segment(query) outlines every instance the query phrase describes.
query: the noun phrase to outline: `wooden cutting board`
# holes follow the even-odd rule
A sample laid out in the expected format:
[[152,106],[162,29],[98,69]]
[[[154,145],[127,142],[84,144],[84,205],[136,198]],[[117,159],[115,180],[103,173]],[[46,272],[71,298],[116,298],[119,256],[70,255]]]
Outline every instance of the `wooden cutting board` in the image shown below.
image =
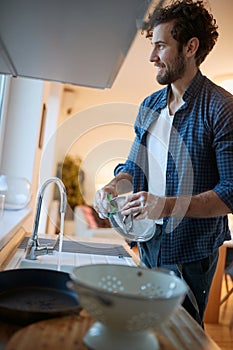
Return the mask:
[[[77,316],[69,316],[53,319],[38,322],[23,328],[15,333],[10,339],[5,349],[6,350],[57,350],[89,350],[83,343],[83,337],[93,322],[91,318],[90,319],[84,310]],[[158,338],[160,346],[160,350],[177,350],[165,337],[158,335]]]

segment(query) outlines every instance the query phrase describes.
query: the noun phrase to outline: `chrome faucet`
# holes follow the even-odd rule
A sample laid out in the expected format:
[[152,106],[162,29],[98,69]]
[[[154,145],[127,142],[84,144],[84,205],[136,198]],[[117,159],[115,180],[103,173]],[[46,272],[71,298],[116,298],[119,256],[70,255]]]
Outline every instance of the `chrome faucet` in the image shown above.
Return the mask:
[[54,245],[40,244],[38,237],[38,230],[41,208],[42,202],[45,190],[50,183],[54,183],[58,186],[60,193],[60,212],[61,216],[60,223],[60,230],[64,228],[64,218],[66,210],[67,200],[65,187],[63,183],[59,178],[55,177],[51,177],[44,182],[40,189],[38,193],[36,208],[36,212],[33,229],[31,237],[29,239],[26,250],[25,258],[31,260],[36,260],[37,256],[42,255],[48,254],[52,254],[55,249],[59,246],[60,238],[60,232],[56,241]]

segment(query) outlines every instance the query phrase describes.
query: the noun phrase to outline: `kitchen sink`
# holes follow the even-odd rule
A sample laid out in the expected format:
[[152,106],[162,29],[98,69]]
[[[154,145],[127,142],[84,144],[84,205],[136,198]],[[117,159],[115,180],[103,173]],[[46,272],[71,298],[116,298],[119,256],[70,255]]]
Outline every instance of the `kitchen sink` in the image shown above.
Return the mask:
[[[56,249],[52,254],[39,255],[35,260],[25,259],[25,250],[27,245],[27,241],[25,238],[19,246],[16,252],[6,267],[6,269],[25,268],[36,268],[58,270],[70,273],[75,266],[79,266],[93,264],[115,264],[136,266],[136,264],[129,253],[125,249],[122,245],[105,243],[89,242],[63,241],[63,250],[60,254]],[[47,240],[41,239],[40,240],[42,244],[47,244],[54,243]]]
[[132,265],[136,265],[131,257],[125,257],[121,255],[116,256],[102,255],[94,254],[72,253],[62,252],[59,258],[59,253],[55,251],[53,254],[50,254],[38,256],[36,260],[25,259],[23,255],[18,261],[17,268],[37,268],[57,270],[60,265],[60,271],[68,272],[68,273],[72,271],[75,266],[78,266],[92,264],[113,264]]
[[[59,264],[42,262],[38,260],[34,260],[22,259],[19,264],[18,267],[19,268],[33,268],[54,270],[58,270],[58,265]],[[65,272],[69,273],[73,270],[74,266],[75,265],[69,265],[61,264],[59,270]]]

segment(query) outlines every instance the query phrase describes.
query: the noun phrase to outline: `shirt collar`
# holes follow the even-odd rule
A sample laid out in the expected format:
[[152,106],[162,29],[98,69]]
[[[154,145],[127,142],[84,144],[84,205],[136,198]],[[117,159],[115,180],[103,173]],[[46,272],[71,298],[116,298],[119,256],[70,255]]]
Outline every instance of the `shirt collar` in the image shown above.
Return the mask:
[[[189,99],[189,98],[193,98],[197,95],[201,88],[203,84],[204,77],[201,72],[202,71],[198,70],[195,76],[186,90],[183,96],[183,100],[185,101]],[[171,88],[171,87],[170,83],[165,89],[164,87],[164,93],[161,98],[160,102],[158,106],[161,110],[162,109],[166,107],[168,95]]]
[[199,92],[201,89],[201,88],[203,85],[204,76],[202,74],[200,70],[199,69],[197,73],[186,90],[183,96],[183,100],[186,101],[190,98],[195,98],[195,97]]
[[[201,72],[202,71],[198,70],[197,73],[186,90],[184,94],[183,99],[185,102],[189,100],[191,98],[195,98],[196,94],[197,95],[201,88],[203,84],[204,77]],[[162,91],[162,95],[161,93],[160,99],[157,106],[155,114],[160,113],[161,110],[166,107],[167,103],[168,96],[171,88],[171,86],[169,83]]]
[[167,101],[170,89],[172,88],[170,87],[172,86],[168,85],[163,89],[163,93],[159,101],[157,110],[159,110],[159,111],[164,108],[166,107],[167,103]]

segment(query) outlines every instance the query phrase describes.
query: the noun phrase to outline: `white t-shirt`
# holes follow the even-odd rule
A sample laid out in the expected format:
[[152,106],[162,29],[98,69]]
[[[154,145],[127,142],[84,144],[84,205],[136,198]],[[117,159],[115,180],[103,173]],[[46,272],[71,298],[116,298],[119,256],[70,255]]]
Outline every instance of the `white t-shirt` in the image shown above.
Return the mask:
[[[169,142],[173,119],[174,116],[169,114],[168,105],[165,108],[161,110],[161,113],[158,119],[152,123],[150,127],[149,127],[147,139],[148,157],[149,172],[148,179],[148,188],[149,192],[158,196],[165,196],[166,178],[167,155],[168,153]],[[163,223],[163,219],[159,219],[161,220],[156,220],[156,223],[161,224]]]

